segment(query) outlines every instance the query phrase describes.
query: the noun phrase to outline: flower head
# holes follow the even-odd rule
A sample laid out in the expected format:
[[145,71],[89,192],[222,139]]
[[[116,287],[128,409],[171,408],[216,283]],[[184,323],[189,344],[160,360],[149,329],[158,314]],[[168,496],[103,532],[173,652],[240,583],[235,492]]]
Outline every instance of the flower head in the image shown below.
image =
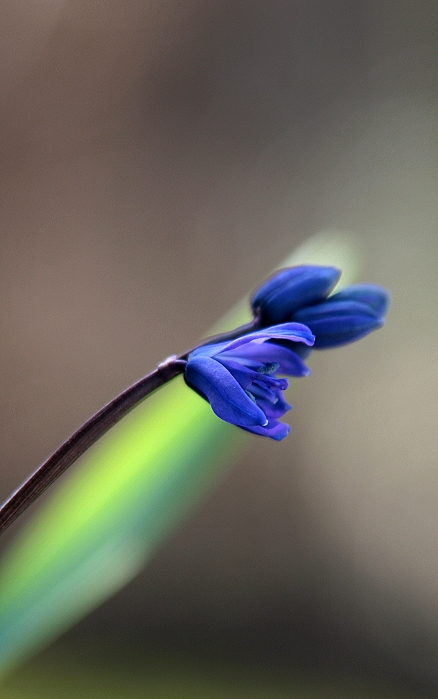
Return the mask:
[[389,294],[382,288],[376,285],[364,284],[348,287],[317,304],[303,308],[294,313],[294,320],[307,324],[316,336],[314,349],[324,349],[340,346],[358,340],[384,324],[384,318],[389,302]]
[[298,342],[308,346],[313,345],[314,337],[307,326],[297,323],[284,323],[242,336],[232,341],[203,346],[195,350],[189,355],[184,375],[186,383],[208,401],[216,415],[226,421],[254,433],[280,440],[288,434],[290,427],[278,421],[290,407],[284,400],[283,392],[288,386],[288,380],[276,377],[276,373],[298,377],[308,375],[310,371],[294,350]]
[[224,336],[215,343],[202,346],[189,353],[184,371],[186,383],[208,401],[216,414],[224,420],[254,433],[281,440],[289,433],[289,426],[278,421],[290,407],[284,400],[283,391],[289,386],[286,379],[278,378],[277,374],[298,377],[310,373],[303,361],[312,350],[339,346],[357,340],[383,324],[389,301],[389,293],[381,287],[369,284],[350,286],[335,294],[329,295],[339,279],[340,271],[334,267],[304,265],[281,270],[262,285],[256,292],[251,301],[254,317],[253,326],[261,329],[248,333],[248,325],[231,332],[232,340]]
[[311,305],[325,299],[340,278],[341,271],[334,267],[327,267],[311,265],[302,265],[280,270],[269,279],[256,291],[251,300],[253,311],[259,314],[262,325],[266,326],[290,321],[293,313],[304,306]]
[[[262,326],[272,323],[297,322],[307,325],[315,336],[314,349],[325,349],[343,345],[359,339],[383,325],[389,302],[389,293],[380,286],[369,284],[360,284],[347,287],[341,291],[328,296],[341,275],[337,268],[306,265],[281,270],[259,288],[252,298],[252,309]],[[306,356],[310,350],[302,345],[298,350],[301,356]]]

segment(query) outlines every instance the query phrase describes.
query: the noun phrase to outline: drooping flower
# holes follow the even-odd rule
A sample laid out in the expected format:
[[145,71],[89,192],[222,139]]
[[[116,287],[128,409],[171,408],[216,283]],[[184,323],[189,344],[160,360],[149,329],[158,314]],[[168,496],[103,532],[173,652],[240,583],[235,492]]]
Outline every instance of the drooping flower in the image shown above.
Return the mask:
[[389,293],[378,285],[361,284],[348,287],[337,293],[330,295],[340,276],[340,271],[333,267],[304,265],[281,270],[262,285],[256,292],[251,301],[254,317],[253,327],[260,328],[251,332],[245,327],[232,331],[232,341],[225,336],[212,343],[199,347],[189,354],[184,372],[186,383],[206,399],[219,417],[248,431],[280,440],[288,434],[289,426],[278,421],[290,407],[284,400],[283,392],[288,386],[287,380],[276,375],[305,376],[310,372],[303,362],[313,348],[322,349],[339,346],[359,339],[383,324],[389,303]]
[[384,318],[389,302],[389,294],[379,286],[362,284],[348,287],[317,304],[302,308],[293,314],[294,320],[307,324],[315,335],[314,349],[323,349],[337,347],[358,340],[384,324]]
[[189,356],[184,374],[186,383],[208,401],[216,415],[226,421],[251,432],[278,440],[282,439],[289,433],[289,426],[278,421],[290,407],[284,399],[283,392],[289,385],[286,378],[278,378],[277,374],[299,377],[308,375],[310,371],[293,349],[299,345],[312,346],[315,338],[306,326],[298,323],[284,323],[242,336],[232,341],[203,346],[194,350]]
[[[251,303],[254,313],[262,326],[282,322],[298,322],[306,324],[315,336],[314,349],[324,349],[340,346],[358,340],[382,325],[389,305],[389,293],[382,287],[370,284],[360,284],[347,287],[341,291],[329,296],[333,287],[339,279],[340,273],[336,268],[307,265],[289,268],[281,270],[261,286],[254,295]],[[306,356],[310,350],[302,345],[298,350],[301,356]]]
[[341,271],[334,267],[327,267],[311,265],[301,265],[280,270],[269,279],[256,291],[251,300],[251,305],[254,311],[259,314],[262,327],[290,321],[294,312],[305,306],[312,305],[326,298],[339,279]]

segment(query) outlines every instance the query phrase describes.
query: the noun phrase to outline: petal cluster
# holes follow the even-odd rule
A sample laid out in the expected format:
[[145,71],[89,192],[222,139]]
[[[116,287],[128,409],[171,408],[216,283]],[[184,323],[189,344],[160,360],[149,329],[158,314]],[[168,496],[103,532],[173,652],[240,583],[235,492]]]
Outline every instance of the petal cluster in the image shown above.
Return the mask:
[[389,293],[379,285],[361,284],[347,287],[337,293],[331,294],[341,274],[337,268],[311,265],[302,265],[281,270],[263,284],[256,292],[251,301],[256,331],[248,333],[246,329],[241,329],[244,334],[230,341],[226,340],[200,347],[189,354],[184,374],[186,383],[209,402],[214,412],[222,419],[251,432],[280,440],[288,434],[290,427],[278,420],[291,408],[284,399],[283,392],[288,386],[287,379],[278,376],[304,376],[310,373],[303,361],[313,349],[322,349],[340,346],[359,339],[382,325],[389,305]]
[[[333,267],[305,265],[281,270],[260,287],[254,295],[251,302],[254,314],[258,317],[262,326],[268,326],[272,323],[299,322],[307,325],[315,336],[314,349],[324,349],[340,346],[357,340],[383,325],[389,302],[389,293],[380,286],[369,284],[360,284],[347,287],[335,294],[328,296],[339,279],[340,271]],[[303,346],[300,351],[301,356],[305,356],[308,352]]]
[[259,331],[247,334],[232,341],[209,345],[198,348],[189,355],[184,375],[186,383],[208,401],[218,417],[251,432],[280,440],[288,434],[290,427],[278,421],[290,407],[284,399],[283,392],[289,385],[286,378],[278,378],[277,374],[298,377],[311,373],[295,350],[299,346],[313,346],[314,337],[309,328],[302,324],[293,322],[272,326]]
[[260,315],[260,321],[263,326],[290,321],[294,312],[305,306],[313,305],[325,299],[336,284],[341,274],[340,270],[334,267],[328,267],[305,265],[282,269],[269,279],[255,292],[251,301],[252,309]]

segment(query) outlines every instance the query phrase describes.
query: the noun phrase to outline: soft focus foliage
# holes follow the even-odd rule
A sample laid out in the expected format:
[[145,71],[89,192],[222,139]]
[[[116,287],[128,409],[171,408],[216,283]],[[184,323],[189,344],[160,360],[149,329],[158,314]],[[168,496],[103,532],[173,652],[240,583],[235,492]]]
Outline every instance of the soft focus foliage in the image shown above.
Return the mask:
[[[244,434],[216,417],[205,403],[178,378],[146,401],[130,414],[84,456],[79,467],[72,471],[3,558],[0,574],[0,668],[3,673],[28,654],[33,652],[119,589],[137,573],[163,538],[212,483],[225,471],[247,441],[240,442]],[[265,330],[225,344],[230,353],[244,347],[258,356],[258,346],[273,336],[295,346],[297,340],[312,345],[313,337],[306,327],[287,323],[278,330]],[[307,371],[299,358],[287,347],[274,349],[289,373],[300,374]],[[245,311],[236,310],[222,322],[222,327],[239,325],[246,320]],[[331,251],[334,260],[342,258],[349,246],[347,238],[340,243],[335,238]],[[197,351],[201,359],[211,351],[207,346]],[[284,430],[286,426],[281,425],[274,430]]]
[[[438,695],[438,330],[437,317],[438,201],[438,3],[434,0],[411,2],[244,2],[111,0],[104,5],[83,0],[5,0],[1,12],[0,130],[1,152],[0,316],[1,494],[4,499],[79,423],[162,358],[189,348],[232,303],[253,288],[294,247],[316,231],[332,231],[320,238],[320,253],[282,263],[332,265],[345,270],[336,288],[366,279],[391,288],[392,307],[385,330],[335,352],[313,352],[309,360],[312,377],[294,382],[292,432],[281,444],[250,437],[255,447],[154,557],[141,576],[69,634],[69,648],[54,644],[37,674],[23,674],[6,699],[33,694],[59,696],[67,669],[50,672],[50,660],[58,652],[79,676],[88,659],[79,652],[105,639],[101,673],[86,675],[91,694],[104,698],[119,649],[155,646],[157,638],[185,649],[190,633],[198,639],[195,653],[214,655],[220,638],[238,659],[259,647],[264,666],[270,648],[289,666],[338,667],[375,678],[375,696],[386,695],[385,680],[412,687],[416,698],[427,696],[424,679]],[[324,250],[353,233],[355,242],[341,259],[328,258]],[[128,650],[120,664],[120,693],[132,689]],[[24,523],[24,519],[0,541],[5,550]]]
[[254,663],[237,660],[231,661],[192,656],[186,652],[175,654],[157,651],[150,648],[135,650],[117,657],[108,656],[103,648],[91,648],[86,644],[78,650],[61,643],[61,648],[50,654],[46,653],[22,668],[2,685],[2,699],[121,699],[221,699],[341,699],[413,699],[412,695],[341,673],[327,672],[298,672],[289,669],[285,671],[270,667],[267,663]]
[[0,669],[2,673],[19,659],[48,641],[119,589],[137,573],[162,539],[204,492],[239,454],[238,439],[244,435],[215,417],[204,403],[179,378],[141,405],[118,425],[82,458],[80,466],[69,475],[3,558],[0,571]]

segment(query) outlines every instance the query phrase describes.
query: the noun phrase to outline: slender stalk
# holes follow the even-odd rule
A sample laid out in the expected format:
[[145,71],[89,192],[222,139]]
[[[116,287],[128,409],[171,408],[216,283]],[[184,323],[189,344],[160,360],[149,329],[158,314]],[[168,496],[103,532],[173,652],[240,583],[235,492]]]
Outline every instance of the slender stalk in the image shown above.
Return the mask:
[[[44,462],[40,465],[0,507],[0,535],[67,469],[91,446],[113,426],[142,401],[152,393],[179,374],[183,373],[190,350],[182,355],[170,357],[160,364],[156,369],[126,389],[98,411],[80,427]],[[208,338],[199,346],[218,342],[229,341],[255,330],[258,324],[258,317],[251,322],[227,333]]]
[[186,362],[176,357],[171,357],[160,365],[153,371],[126,389],[98,411],[71,435],[43,464],[39,466],[5,502],[0,508],[0,534],[5,530],[71,465],[93,444],[130,411],[149,395],[183,371]]

